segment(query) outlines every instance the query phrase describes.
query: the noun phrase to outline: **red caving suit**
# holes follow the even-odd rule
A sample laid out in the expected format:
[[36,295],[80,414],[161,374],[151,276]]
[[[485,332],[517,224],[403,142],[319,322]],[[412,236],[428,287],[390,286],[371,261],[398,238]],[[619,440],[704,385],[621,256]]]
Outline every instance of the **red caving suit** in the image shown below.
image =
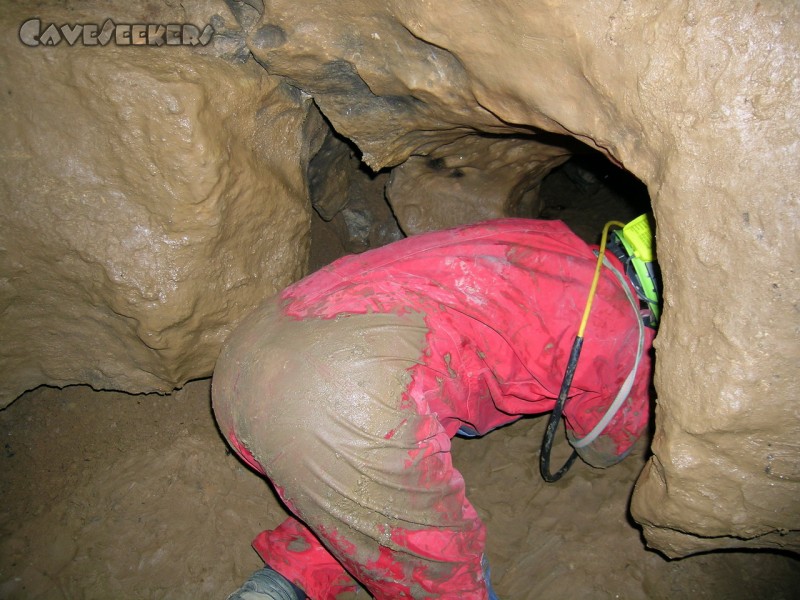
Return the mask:
[[[249,464],[270,478],[289,509],[298,517],[258,536],[253,545],[267,563],[303,589],[312,600],[326,600],[354,587],[353,576],[377,599],[395,600],[407,598],[487,599],[482,566],[486,529],[465,494],[464,479],[451,463],[450,440],[460,430],[481,435],[524,416],[550,411],[555,403],[592,280],[596,259],[593,250],[559,221],[505,219],[416,236],[358,255],[345,257],[285,289],[242,322],[225,345],[215,371],[213,385],[214,410],[223,435]],[[639,336],[638,315],[616,278],[604,267],[584,338],[584,345],[564,414],[570,435],[584,437],[605,413],[634,364]],[[601,436],[579,452],[588,463],[602,467],[618,462],[647,427],[652,331],[647,330],[643,356],[630,394]]]

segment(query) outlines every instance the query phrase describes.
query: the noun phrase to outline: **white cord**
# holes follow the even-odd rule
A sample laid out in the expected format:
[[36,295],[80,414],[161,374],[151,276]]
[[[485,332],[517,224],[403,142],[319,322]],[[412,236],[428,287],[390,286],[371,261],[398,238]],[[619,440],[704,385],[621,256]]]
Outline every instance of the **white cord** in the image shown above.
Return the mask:
[[623,383],[617,395],[602,418],[586,436],[578,440],[572,442],[572,446],[577,449],[585,447],[594,441],[604,430],[608,424],[614,417],[628,396],[632,388],[644,349],[645,333],[637,299],[633,296],[623,275],[604,257],[603,264],[608,267],[620,282],[626,295],[634,310],[639,330],[638,347],[633,367]]

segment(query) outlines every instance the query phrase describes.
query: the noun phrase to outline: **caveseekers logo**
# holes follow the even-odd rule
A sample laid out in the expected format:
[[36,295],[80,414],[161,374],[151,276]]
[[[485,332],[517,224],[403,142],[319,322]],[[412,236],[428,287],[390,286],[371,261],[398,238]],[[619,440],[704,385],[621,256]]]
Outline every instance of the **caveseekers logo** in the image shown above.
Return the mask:
[[50,24],[43,28],[41,20],[33,17],[22,24],[19,31],[19,38],[26,46],[56,46],[63,41],[70,46],[80,43],[85,46],[104,46],[113,41],[117,46],[205,46],[211,41],[214,31],[211,25],[207,25],[201,30],[192,24],[116,24],[109,18],[102,25],[92,24],[64,24],[59,26]]

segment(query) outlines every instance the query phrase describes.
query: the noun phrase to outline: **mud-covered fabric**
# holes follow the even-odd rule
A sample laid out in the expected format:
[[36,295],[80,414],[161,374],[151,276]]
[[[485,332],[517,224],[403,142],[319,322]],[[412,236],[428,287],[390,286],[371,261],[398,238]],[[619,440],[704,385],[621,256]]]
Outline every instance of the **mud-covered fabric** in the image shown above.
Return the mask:
[[[524,416],[553,409],[592,278],[596,258],[591,249],[561,223],[517,219],[491,222],[413,237],[357,256],[346,257],[295,284],[246,319],[226,344],[214,376],[214,408],[222,430],[241,454],[268,475],[291,510],[301,519],[259,536],[255,545],[267,562],[306,590],[311,598],[333,598],[353,584],[342,565],[377,598],[487,598],[482,566],[485,529],[465,495],[463,479],[450,461],[450,438],[461,428],[482,434]],[[634,363],[638,332],[636,317],[617,279],[605,272],[599,285],[565,415],[572,436],[583,437],[603,415]],[[650,361],[646,354],[629,397],[606,430],[583,454],[596,466],[609,466],[625,455],[647,426]]]

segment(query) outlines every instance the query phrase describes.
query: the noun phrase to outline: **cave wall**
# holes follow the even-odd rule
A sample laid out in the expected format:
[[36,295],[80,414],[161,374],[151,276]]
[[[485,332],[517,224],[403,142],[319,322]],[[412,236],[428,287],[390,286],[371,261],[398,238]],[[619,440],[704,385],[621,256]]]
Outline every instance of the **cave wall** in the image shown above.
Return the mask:
[[542,130],[570,135],[606,153],[648,185],[657,224],[657,246],[665,284],[665,316],[657,341],[657,416],[653,455],[637,486],[632,509],[650,544],[673,557],[726,546],[799,548],[800,542],[800,481],[796,445],[800,429],[794,388],[798,358],[797,148],[800,99],[796,69],[798,62],[798,8],[794,3],[678,2],[497,2],[490,5],[465,1],[450,3],[446,10],[427,2],[350,0],[344,3],[273,1],[249,32],[248,45],[263,67],[310,93],[337,130],[357,143],[366,162],[375,168],[400,164],[413,154],[428,155],[472,131],[511,135]]
[[[0,40],[2,184],[0,191],[0,408],[24,391],[41,384],[62,385],[78,383],[133,392],[170,391],[188,380],[210,375],[221,343],[238,320],[264,298],[300,277],[306,268],[310,211],[305,168],[326,126],[309,99],[249,61],[241,29],[224,4],[196,2],[189,13],[160,3],[144,13],[127,3],[104,3],[102,9],[50,6],[3,2]],[[67,45],[27,47],[19,41],[20,24],[35,16],[44,24],[102,23],[111,16],[119,23],[193,23],[200,27],[213,21],[218,34],[208,47],[145,47]]]
[[522,137],[468,135],[435,149],[425,156],[412,156],[392,171],[386,189],[386,196],[401,228],[408,235],[437,230],[480,221],[511,216],[525,217],[538,216],[541,211],[539,192],[542,180],[551,170],[568,159],[571,153],[564,147],[542,143]]
[[[453,2],[443,7],[421,1],[272,2],[197,2],[191,11],[148,15],[148,20],[214,21],[221,32],[207,51],[168,48],[130,54],[129,49],[25,48],[16,39],[16,26],[30,15],[18,7],[4,13],[2,67],[9,83],[0,100],[4,120],[0,282],[3,349],[6,400],[37,383],[89,382],[98,387],[163,390],[209,372],[219,344],[241,313],[303,272],[308,226],[307,165],[324,140],[311,98],[338,133],[355,142],[369,167],[427,168],[432,157],[445,178],[478,137],[507,136],[537,146],[547,132],[572,136],[604,152],[648,185],[657,223],[657,245],[665,286],[665,314],[656,344],[657,420],[651,458],[637,485],[632,508],[650,544],[672,557],[732,545],[800,549],[800,487],[796,443],[800,432],[794,388],[798,358],[797,149],[800,97],[797,75],[800,10],[794,3],[676,2]],[[140,20],[123,4],[104,6],[104,15]],[[80,21],[74,12],[45,15],[51,21]],[[541,173],[564,156],[545,156]],[[535,189],[535,176],[512,189]],[[397,203],[403,182],[389,187]],[[248,49],[264,69],[246,60]]]

